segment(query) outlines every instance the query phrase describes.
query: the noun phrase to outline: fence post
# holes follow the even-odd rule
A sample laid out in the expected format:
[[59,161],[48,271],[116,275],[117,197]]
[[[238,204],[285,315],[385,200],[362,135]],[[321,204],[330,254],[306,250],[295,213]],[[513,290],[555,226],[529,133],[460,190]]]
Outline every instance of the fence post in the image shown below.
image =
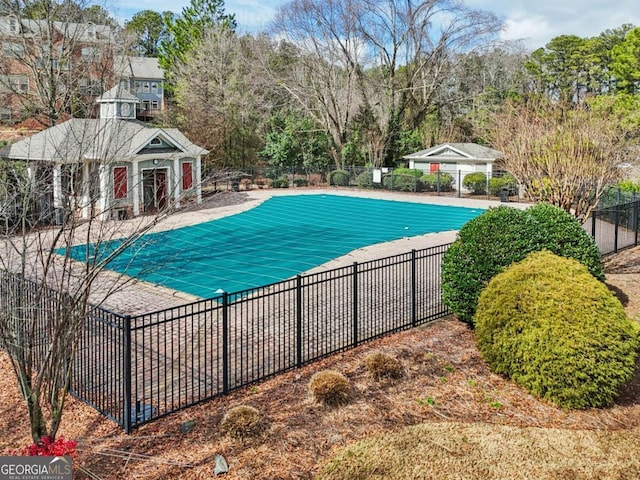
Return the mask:
[[301,368],[302,364],[302,277],[299,273],[296,277],[296,362],[297,368]]
[[416,269],[416,250],[412,248],[411,255],[411,318],[413,328],[417,325],[417,289],[416,280],[417,276]]
[[486,195],[487,199],[490,199],[490,193],[491,195],[490,188],[490,179],[488,169],[485,173],[486,181],[485,180]]
[[223,335],[223,353],[222,351],[223,359],[223,394],[227,394],[229,390],[229,360],[228,356],[229,350],[229,337],[228,314],[228,292],[223,292],[222,301],[223,314],[222,318],[223,324],[222,323]]
[[123,319],[124,340],[123,345],[124,364],[123,367],[125,377],[124,380],[124,419],[123,426],[126,434],[130,434],[132,430],[132,425],[133,421],[131,407],[132,409],[132,393],[131,350],[131,315],[125,315]]
[[639,220],[639,208],[640,200],[636,200],[634,203],[633,212],[633,220],[635,224],[635,232],[634,245],[637,246],[638,244]]
[[353,293],[353,308],[352,312],[353,318],[353,345],[354,347],[358,345],[358,263],[354,261],[352,274],[353,276],[352,283]]
[[458,170],[457,174],[458,186],[458,190],[457,188],[458,194],[458,198],[462,197],[461,196],[461,170]]
[[592,236],[595,241],[596,239],[596,223],[597,209],[595,209],[591,212],[592,224]]
[[619,205],[615,207],[615,220],[614,241],[614,253],[618,253],[619,228],[620,218],[620,207]]

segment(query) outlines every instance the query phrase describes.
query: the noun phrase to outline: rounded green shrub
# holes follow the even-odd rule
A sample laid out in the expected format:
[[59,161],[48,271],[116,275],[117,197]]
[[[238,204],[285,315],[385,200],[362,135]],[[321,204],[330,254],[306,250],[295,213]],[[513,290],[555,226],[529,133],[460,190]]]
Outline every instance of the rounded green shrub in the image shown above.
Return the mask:
[[350,177],[348,172],[344,170],[334,170],[329,173],[328,178],[329,185],[334,186],[348,186],[350,182]]
[[270,182],[270,187],[273,188],[288,188],[289,186],[289,182],[288,178],[284,177],[280,177],[275,179]]
[[600,280],[604,280],[603,268],[598,249],[594,241],[582,227],[580,222],[560,208],[546,204],[538,204],[526,210],[520,210],[506,206],[492,208],[466,223],[460,230],[457,238],[444,255],[442,263],[442,288],[443,302],[463,321],[473,327],[473,319],[479,294],[491,279],[512,263],[522,260],[532,251],[547,250],[564,257],[573,258],[585,264],[593,276]]
[[339,372],[331,370],[326,370],[315,373],[312,377],[309,384],[309,390],[315,400],[320,403],[330,406],[336,406],[347,402],[349,395],[349,382],[347,378]]
[[485,173],[480,172],[471,173],[464,176],[462,183],[464,188],[465,188],[475,195],[482,195],[487,193],[487,178]]
[[419,178],[412,175],[399,175],[395,174],[385,175],[383,178],[383,187],[388,190],[408,192],[420,192],[424,190],[424,186]]
[[517,183],[514,177],[509,174],[507,174],[502,177],[494,177],[489,180],[489,191],[491,195],[495,196],[499,196],[503,187],[508,189],[509,195],[513,195],[516,193]]
[[578,261],[557,256],[547,251],[533,253],[494,277],[480,296],[475,321],[478,347],[493,372],[506,376],[538,397],[548,400],[563,408],[585,408],[610,406],[622,388],[634,375],[637,353],[640,346],[637,326],[628,319],[619,300]]
[[417,178],[423,177],[424,171],[420,169],[402,168],[396,168],[392,171],[393,175],[408,175]]
[[365,367],[368,373],[377,381],[385,379],[398,379],[402,377],[404,373],[404,370],[401,363],[395,358],[381,352],[374,352],[365,357]]
[[542,235],[539,243],[543,244],[536,250],[546,249],[560,256],[577,260],[586,266],[591,274],[599,280],[605,281],[604,269],[600,252],[594,240],[585,230],[580,222],[574,217],[561,208],[545,203],[539,203],[525,210],[526,215],[534,219],[537,225],[538,232]]
[[440,192],[451,192],[453,189],[453,185],[454,181],[453,176],[447,173],[440,172],[442,173],[432,173],[423,175],[420,179],[424,186],[425,191],[438,191],[438,185]]
[[223,417],[221,424],[222,429],[230,436],[238,438],[243,438],[256,436],[264,429],[264,422],[261,414],[256,408],[245,405],[240,405],[230,409]]

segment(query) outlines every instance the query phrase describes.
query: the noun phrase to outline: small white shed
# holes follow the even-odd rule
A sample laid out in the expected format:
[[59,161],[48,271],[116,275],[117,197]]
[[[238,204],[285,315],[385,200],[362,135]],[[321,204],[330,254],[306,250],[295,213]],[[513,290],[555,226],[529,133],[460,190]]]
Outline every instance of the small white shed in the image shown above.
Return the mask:
[[445,143],[402,157],[409,161],[409,168],[422,170],[426,173],[434,173],[438,171],[450,174],[461,184],[465,176],[470,173],[481,172],[486,174],[489,179],[492,175],[495,161],[502,158],[502,153],[494,149],[474,143]]

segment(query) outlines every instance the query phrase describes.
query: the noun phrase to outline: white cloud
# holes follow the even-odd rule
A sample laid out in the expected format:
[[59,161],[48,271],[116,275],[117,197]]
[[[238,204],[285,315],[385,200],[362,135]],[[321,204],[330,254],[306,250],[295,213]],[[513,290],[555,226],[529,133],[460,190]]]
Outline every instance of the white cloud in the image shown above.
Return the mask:
[[[507,27],[500,37],[504,39],[524,39],[525,46],[535,49],[543,46],[556,36],[570,34],[585,37],[595,36],[608,29],[617,28],[626,23],[631,23],[640,27],[640,11],[637,0],[618,0],[614,3],[608,0],[463,0],[468,7],[492,11],[504,18]],[[289,0],[225,0],[225,12],[235,13],[241,31],[256,31],[265,27],[273,18],[278,7],[286,4]],[[189,4],[190,0],[137,0],[135,9],[130,7],[131,3],[120,0],[111,0],[117,9],[114,13],[118,18],[127,19],[137,12],[148,8],[159,12],[167,10],[179,13],[183,7]]]
[[508,39],[523,38],[529,48],[534,49],[544,46],[553,38],[560,35],[576,35],[582,37],[596,36],[608,29],[618,28],[625,23],[630,23],[640,27],[640,10],[638,6],[638,0],[618,0],[614,3],[608,0],[464,0],[467,5],[474,8],[494,11],[505,19],[506,29],[501,38]]
[[544,45],[552,35],[552,28],[548,23],[544,17],[537,15],[528,15],[524,13],[519,13],[506,18],[504,30],[499,37],[503,40],[522,40],[527,46]]

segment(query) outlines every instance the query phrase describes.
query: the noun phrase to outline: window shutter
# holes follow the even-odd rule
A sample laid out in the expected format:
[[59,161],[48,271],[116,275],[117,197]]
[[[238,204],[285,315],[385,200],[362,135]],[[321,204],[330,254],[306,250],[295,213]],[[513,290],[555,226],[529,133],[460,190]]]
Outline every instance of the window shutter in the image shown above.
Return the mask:
[[115,199],[126,199],[128,194],[127,171],[127,167],[114,167],[113,172],[114,196]]
[[191,162],[182,162],[182,190],[187,190],[193,188],[193,171]]

